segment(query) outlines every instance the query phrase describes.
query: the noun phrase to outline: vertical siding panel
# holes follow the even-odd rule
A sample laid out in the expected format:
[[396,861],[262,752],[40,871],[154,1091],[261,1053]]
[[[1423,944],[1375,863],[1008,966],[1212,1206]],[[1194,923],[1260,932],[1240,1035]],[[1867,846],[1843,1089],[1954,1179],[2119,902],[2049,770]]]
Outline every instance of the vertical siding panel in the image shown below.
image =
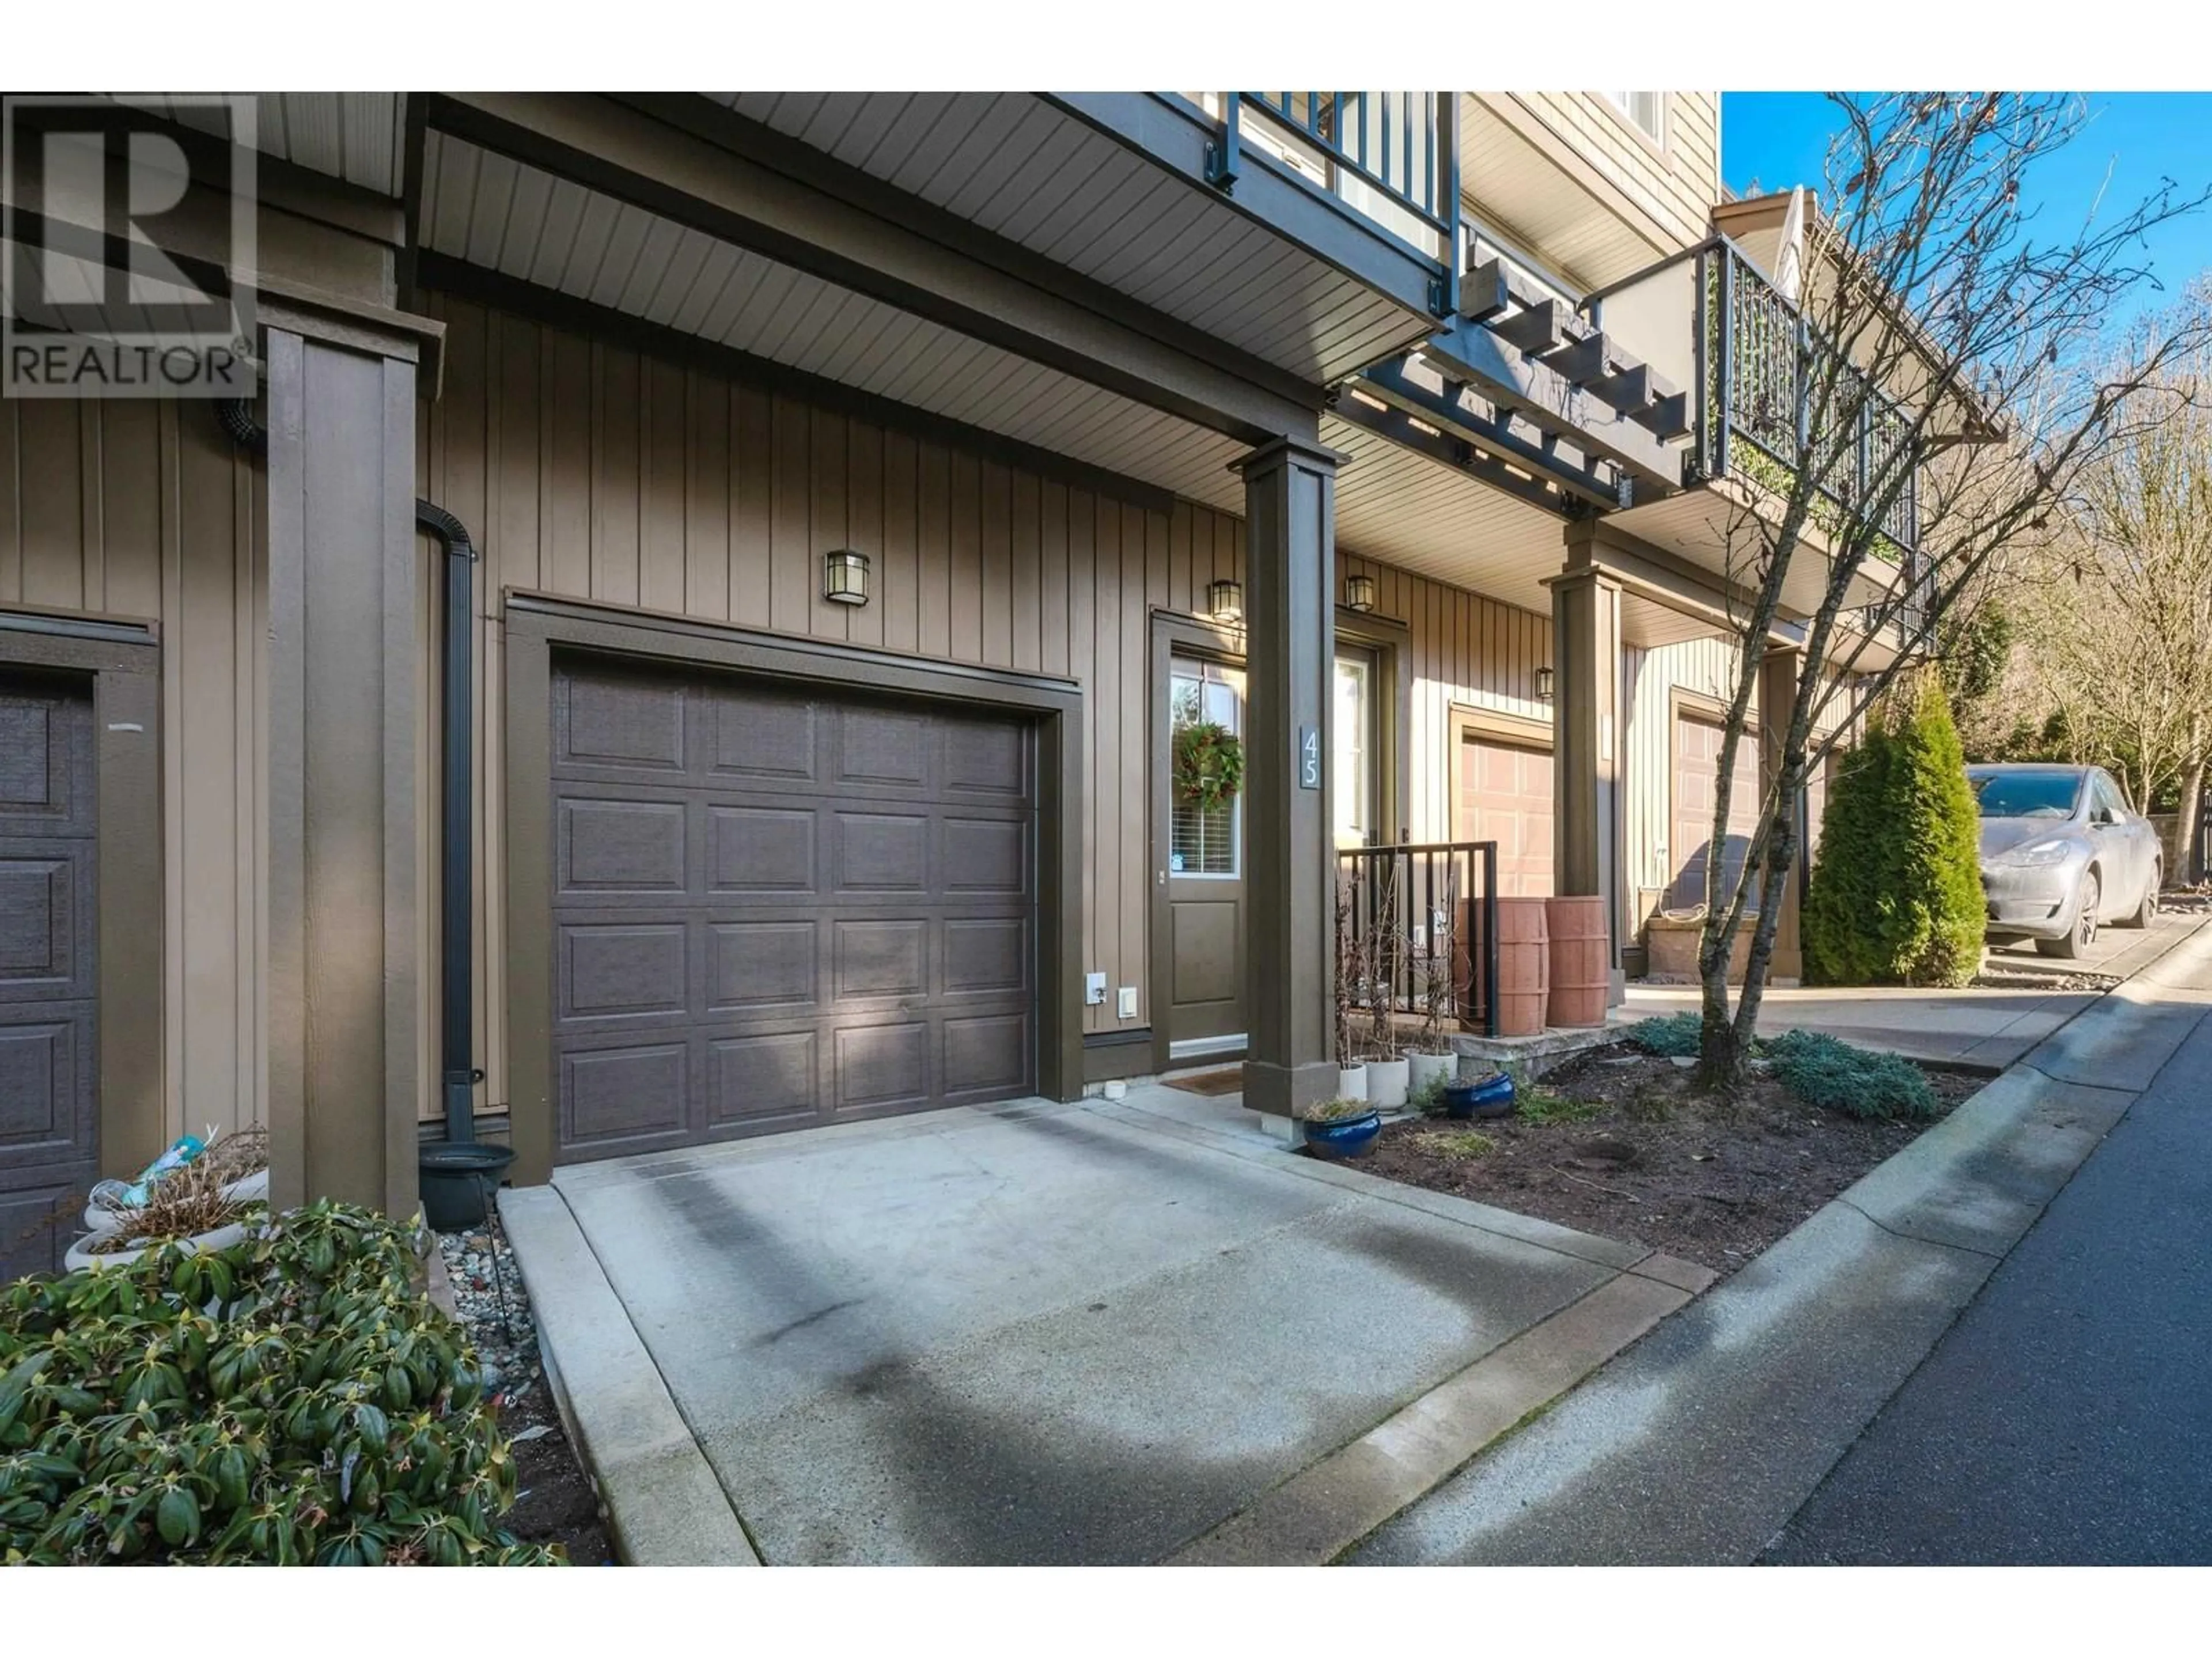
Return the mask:
[[1118,871],[1121,909],[1120,982],[1139,987],[1139,1019],[1150,1018],[1151,988],[1147,982],[1149,904],[1149,856],[1146,834],[1150,678],[1144,667],[1149,629],[1146,605],[1149,542],[1156,516],[1125,504],[1120,509],[1122,567],[1121,636],[1124,670],[1119,772],[1114,787],[1119,811],[1121,848]]
[[649,609],[680,613],[686,610],[685,508],[687,497],[684,371],[657,358],[641,359],[640,446],[640,549],[639,603]]
[[1034,474],[1017,471],[1011,479],[1012,630],[1011,660],[1017,670],[1036,672],[1043,655],[1039,482]]
[[810,489],[811,510],[806,564],[809,599],[806,628],[817,636],[842,640],[849,638],[852,607],[824,599],[822,590],[825,554],[849,548],[848,479],[848,421],[844,416],[817,410],[811,414],[812,434]]
[[107,526],[103,511],[102,475],[104,455],[101,402],[88,399],[76,405],[80,439],[79,488],[84,534],[75,605],[91,611],[104,608],[107,557]]
[[919,450],[917,617],[917,650],[925,656],[942,658],[951,654],[951,624],[950,610],[951,492],[951,461],[948,450],[933,443],[922,445]]
[[732,512],[730,589],[732,621],[750,626],[768,627],[772,621],[773,528],[776,463],[772,405],[767,395],[749,387],[732,391],[731,473],[734,494]]
[[21,602],[22,566],[20,509],[21,402],[0,398],[0,603]]
[[[162,499],[159,465],[160,422],[158,404],[153,399],[112,400],[101,406],[106,429],[100,472],[107,544],[105,592],[95,598],[95,608],[125,616],[154,619],[161,614],[160,546]],[[6,472],[5,440],[0,440],[0,481]],[[6,534],[4,507],[0,505],[0,534]],[[5,415],[0,415],[0,432],[4,432]]]
[[1040,601],[1042,631],[1040,667],[1047,674],[1066,676],[1069,672],[1071,627],[1070,604],[1071,585],[1068,544],[1068,489],[1065,484],[1048,480],[1042,482],[1039,503],[1038,556],[1042,574]]
[[730,398],[724,381],[696,373],[685,377],[686,429],[684,435],[686,485],[684,517],[684,607],[687,613],[720,621],[730,618],[732,516],[735,490],[731,471]]
[[[21,540],[21,597],[28,605],[76,608],[83,606],[82,552],[82,437],[75,405],[58,402],[52,410],[25,414],[21,428],[18,513]],[[195,406],[185,416],[209,416]]]
[[888,430],[883,435],[884,488],[883,566],[884,643],[890,648],[908,653],[918,650],[919,598],[918,447],[912,436]]
[[1092,812],[1096,828],[1091,861],[1097,889],[1096,965],[1108,971],[1109,988],[1127,982],[1121,934],[1119,798],[1124,784],[1123,728],[1133,711],[1124,689],[1122,669],[1127,659],[1122,635],[1121,530],[1119,505],[1095,497],[1095,712],[1097,732]]
[[951,558],[949,573],[951,610],[951,656],[963,662],[981,661],[984,635],[981,586],[983,576],[980,497],[982,468],[975,459],[956,453],[950,456],[951,491],[950,522]]
[[578,337],[549,329],[548,396],[542,405],[541,418],[546,465],[540,494],[550,553],[545,561],[544,577],[549,591],[568,597],[587,598],[592,595],[592,543],[596,462],[592,418],[595,381],[592,346]]
[[[1089,492],[1071,488],[1066,494],[1069,674],[1085,687],[1084,757],[1083,762],[1084,799],[1078,830],[1083,843],[1082,951],[1084,971],[1097,970],[1105,964],[1098,929],[1096,827],[1099,797],[1097,767],[1099,721],[1103,714],[1095,678],[1095,504]],[[1085,1008],[1084,1021],[1086,1031],[1105,1029],[1109,1005]]]
[[539,330],[525,320],[501,314],[495,331],[499,380],[497,435],[493,486],[497,506],[494,520],[487,527],[479,599],[480,610],[488,610],[505,586],[535,589],[544,585],[542,574],[540,371],[544,344]]
[[849,423],[847,460],[849,485],[849,516],[846,544],[866,554],[871,561],[870,603],[848,610],[849,638],[857,644],[881,646],[885,640],[885,612],[881,587],[884,572],[884,439],[880,428],[856,420]]
[[1191,563],[1194,523],[1203,510],[1178,497],[1172,506],[1170,522],[1170,573],[1168,604],[1170,609],[1187,613],[1194,610],[1191,597]]
[[981,616],[981,659],[990,665],[1003,667],[1012,665],[1012,635],[1013,605],[1010,514],[1012,483],[1006,468],[988,461],[981,467],[979,493],[981,560],[980,586]]
[[773,459],[771,473],[770,596],[769,626],[781,632],[808,632],[811,607],[818,602],[818,588],[807,565],[810,545],[810,413],[807,407],[779,395],[773,398]]
[[592,345],[592,445],[594,452],[591,597],[617,604],[637,605],[641,592],[641,482],[640,429],[643,419],[639,359],[633,354],[618,348]]

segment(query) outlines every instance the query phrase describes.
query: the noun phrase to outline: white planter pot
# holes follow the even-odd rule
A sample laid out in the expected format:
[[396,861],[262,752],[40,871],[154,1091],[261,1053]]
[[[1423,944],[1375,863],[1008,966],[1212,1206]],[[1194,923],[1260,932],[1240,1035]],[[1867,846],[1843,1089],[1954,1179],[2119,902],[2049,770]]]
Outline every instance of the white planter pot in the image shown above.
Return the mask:
[[[94,1253],[89,1249],[95,1242],[113,1236],[112,1230],[91,1233],[71,1246],[64,1257],[64,1271],[72,1273],[89,1268],[118,1267],[130,1264],[161,1244],[154,1244],[137,1249]],[[243,1224],[234,1224],[180,1242],[190,1253],[222,1250],[243,1241],[246,1232]]]
[[1340,1067],[1338,1097],[1343,1099],[1365,1101],[1369,1098],[1369,1066],[1363,1064]]
[[1370,1104],[1386,1109],[1403,1107],[1407,1102],[1409,1085],[1409,1061],[1401,1059],[1368,1063],[1368,1099]]
[[1440,1079],[1446,1084],[1452,1079],[1456,1066],[1456,1055],[1417,1054],[1407,1057],[1410,1068],[1408,1088],[1410,1097],[1419,1097],[1431,1082]]
[[[268,1196],[269,1172],[263,1170],[224,1185],[222,1190],[224,1197],[234,1202],[265,1201]],[[115,1231],[131,1212],[112,1209],[96,1202],[88,1204],[83,1214],[83,1224],[88,1233],[101,1233]]]

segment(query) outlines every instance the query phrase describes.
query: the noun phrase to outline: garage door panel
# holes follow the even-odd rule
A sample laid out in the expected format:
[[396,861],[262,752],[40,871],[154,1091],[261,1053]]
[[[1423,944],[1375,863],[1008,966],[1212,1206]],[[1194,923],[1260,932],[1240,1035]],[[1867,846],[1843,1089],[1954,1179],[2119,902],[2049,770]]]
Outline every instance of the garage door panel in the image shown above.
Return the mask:
[[[605,753],[623,732],[638,756],[656,752],[635,733],[657,729],[663,755],[675,744],[664,675],[641,699],[570,698],[572,744],[587,735],[597,749],[556,764],[554,921],[561,965],[555,1024],[562,1158],[595,1158],[1021,1094],[1033,1087],[1036,1065],[1034,737],[1024,723],[959,711],[881,704],[830,690],[771,687],[702,670],[684,691],[694,766],[684,775],[611,773]],[[620,677],[619,666],[561,664],[556,680]]]
[[1554,890],[1554,770],[1550,750],[1474,735],[1464,736],[1456,827],[1457,839],[1497,843],[1498,884],[1503,896],[1550,896]]
[[592,1048],[572,1048],[561,1056],[559,1079],[564,1144],[597,1156],[642,1149],[641,1143],[672,1144],[688,1133],[691,1115],[689,1109],[690,1066],[687,1041],[678,1036],[660,1040]]
[[709,922],[708,1006],[709,1013],[739,1013],[757,1010],[786,1014],[818,1001],[821,975],[819,941],[820,924],[811,919],[801,921]]
[[1033,957],[1028,918],[1012,916],[1000,918],[959,917],[947,919],[942,925],[944,971],[941,982],[944,995],[956,997],[997,994],[1025,997],[1031,991],[1030,966]]
[[942,1090],[947,1099],[996,1097],[1020,1087],[1030,1071],[1029,1048],[1031,1027],[1024,1012],[1017,1011],[947,1019],[942,1025]]
[[799,1031],[750,1035],[707,1040],[706,1129],[726,1132],[798,1121],[813,1121],[819,1092],[818,1070],[819,1034],[811,1028]]
[[8,689],[0,691],[0,837],[91,837],[95,829],[92,733],[88,702],[80,687],[66,687],[44,676],[12,678]]
[[96,992],[89,953],[79,949],[80,920],[89,918],[94,864],[91,857],[11,856],[7,843],[0,843],[0,993],[10,1001],[88,999]]
[[567,795],[555,802],[556,896],[660,894],[681,896],[687,891],[687,805],[683,799],[619,799]]
[[690,1001],[689,930],[681,921],[647,924],[618,922],[563,923],[556,929],[556,1017],[565,1024],[613,1019],[681,1019],[688,1016]]
[[[1669,904],[1685,908],[1704,902],[1712,849],[1712,831],[1723,729],[1718,720],[1681,709],[1676,718],[1672,785],[1674,878],[1669,885]],[[1741,877],[1760,814],[1759,738],[1753,727],[1740,740],[1735,759],[1727,836],[1721,850],[1723,894],[1731,894]]]
[[838,894],[927,894],[930,886],[929,857],[930,817],[924,812],[898,813],[839,811],[833,815],[835,886]]
[[566,696],[556,696],[554,738],[556,762],[631,771],[681,773],[686,769],[689,702],[681,682],[641,678],[578,677],[563,682]]
[[41,1017],[0,1024],[0,1167],[29,1165],[93,1153],[93,1127],[88,1116],[75,1109],[91,1083],[84,1070],[91,1058],[79,1040],[81,1030],[89,1029],[90,1007],[63,1005],[40,1010]]
[[708,886],[717,894],[810,895],[817,891],[817,848],[822,813],[811,805],[743,806],[714,805],[708,807]]
[[836,1030],[831,1036],[835,1070],[834,1098],[837,1111],[927,1104],[935,1092],[930,1066],[930,1027],[921,1020],[901,1023],[848,1025]]

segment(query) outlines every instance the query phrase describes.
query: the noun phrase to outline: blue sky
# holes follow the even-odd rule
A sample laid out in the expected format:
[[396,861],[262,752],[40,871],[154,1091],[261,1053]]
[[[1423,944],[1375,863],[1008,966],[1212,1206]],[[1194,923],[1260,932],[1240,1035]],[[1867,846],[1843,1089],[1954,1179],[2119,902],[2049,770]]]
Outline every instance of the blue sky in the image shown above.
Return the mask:
[[[2126,211],[2170,177],[2185,197],[2212,184],[2212,94],[2087,94],[2091,119],[2075,140],[2033,167],[2026,182],[2039,209],[2038,239],[2070,234],[2104,188],[2106,213]],[[1834,107],[1821,93],[1724,93],[1723,97],[1723,173],[1727,183],[1740,191],[1822,185],[1828,139],[1835,127]],[[2149,268],[2171,295],[2212,265],[2212,210],[2203,210],[2162,226],[2148,240]],[[2144,291],[2141,303],[2161,304],[2163,296]]]

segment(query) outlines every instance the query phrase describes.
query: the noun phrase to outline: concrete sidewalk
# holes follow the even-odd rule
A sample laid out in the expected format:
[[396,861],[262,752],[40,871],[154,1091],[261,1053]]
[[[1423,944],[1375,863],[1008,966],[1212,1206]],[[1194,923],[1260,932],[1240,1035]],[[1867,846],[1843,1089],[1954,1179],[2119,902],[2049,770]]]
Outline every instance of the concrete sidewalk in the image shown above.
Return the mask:
[[[1780,987],[1769,988],[1762,1001],[1759,1027],[1762,1035],[1773,1036],[1792,1028],[1821,1031],[1863,1047],[1899,1053],[1917,1059],[2001,1070],[2016,1062],[2106,994],[2099,990],[1872,988],[1845,989]],[[2202,916],[2160,915],[2148,930],[2103,929],[2089,955],[2075,963],[2039,957],[2025,945],[1990,952],[1989,967],[2027,976],[2091,972],[2126,979],[2159,958],[2204,921]],[[1700,996],[1696,986],[1630,985],[1620,1015],[1637,1018],[1697,1010]]]
[[1346,1558],[1358,1563],[1741,1564],[1756,1559],[1954,1322],[2069,1178],[2212,1010],[2212,934],[2197,917],[2168,932],[2166,951],[2037,1047],[2017,1066],[1896,1157],[1880,1166],[1741,1273],[1598,1372],[1540,1421],[1490,1449],[1452,1480],[1381,1528]]

